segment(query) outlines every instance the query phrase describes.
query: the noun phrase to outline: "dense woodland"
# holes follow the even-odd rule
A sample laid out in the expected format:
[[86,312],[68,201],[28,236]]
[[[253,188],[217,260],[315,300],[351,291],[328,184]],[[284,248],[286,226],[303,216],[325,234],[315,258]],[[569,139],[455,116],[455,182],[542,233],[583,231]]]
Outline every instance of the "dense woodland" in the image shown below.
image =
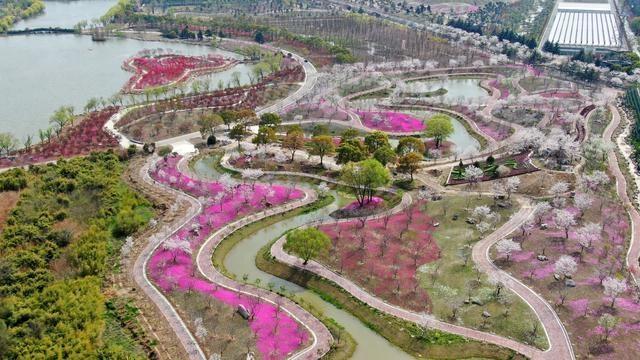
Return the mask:
[[[118,259],[124,239],[146,223],[152,215],[149,203],[130,190],[119,178],[124,165],[113,152],[93,154],[85,158],[58,161],[55,165],[32,166],[28,171],[14,169],[0,175],[0,191],[19,191],[19,200],[8,216],[0,234],[0,359],[31,358],[125,359],[145,358],[144,353],[121,326],[123,321],[115,310],[122,299],[107,296],[108,276],[117,270]],[[136,314],[135,308],[127,305],[129,316]]]

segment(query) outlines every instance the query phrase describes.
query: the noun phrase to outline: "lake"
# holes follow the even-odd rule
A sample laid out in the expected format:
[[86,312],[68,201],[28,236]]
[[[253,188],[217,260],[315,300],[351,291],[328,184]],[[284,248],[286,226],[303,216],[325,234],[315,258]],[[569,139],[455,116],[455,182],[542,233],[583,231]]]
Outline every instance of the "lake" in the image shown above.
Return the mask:
[[[201,55],[215,53],[238,58],[236,54],[201,45],[142,41],[120,38],[110,38],[104,42],[93,42],[89,36],[65,34],[61,35],[28,35],[0,37],[0,113],[0,132],[12,132],[20,141],[30,134],[37,137],[38,129],[49,127],[49,118],[55,109],[63,105],[72,105],[79,113],[91,97],[109,97],[119,91],[132,74],[121,69],[124,60],[145,49],[165,48],[184,55]],[[35,18],[17,23],[15,29],[54,26],[71,27],[82,19],[92,19],[100,17],[116,1],[112,0],[88,0],[69,2],[46,2],[46,13]],[[242,74],[241,81],[246,84],[251,66],[242,64],[228,70],[212,75],[212,86],[216,86],[219,79],[229,82],[232,72],[238,71]]]

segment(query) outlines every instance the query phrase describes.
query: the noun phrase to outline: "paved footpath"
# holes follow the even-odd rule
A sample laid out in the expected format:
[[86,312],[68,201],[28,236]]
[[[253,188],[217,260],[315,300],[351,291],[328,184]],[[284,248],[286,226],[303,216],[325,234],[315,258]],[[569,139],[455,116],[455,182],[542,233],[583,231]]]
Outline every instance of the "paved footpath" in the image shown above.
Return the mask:
[[[204,277],[218,285],[249,296],[255,296],[267,302],[281,306],[283,310],[300,323],[309,331],[312,339],[311,345],[290,356],[289,359],[317,359],[328,352],[333,341],[332,335],[321,322],[299,306],[288,299],[266,290],[237,282],[226,277],[213,267],[211,259],[213,252],[219,243],[236,230],[267,217],[279,214],[311,203],[317,199],[315,192],[310,190],[302,189],[305,193],[304,197],[293,202],[251,215],[226,225],[214,233],[206,240],[198,251],[196,261],[199,270]],[[149,184],[177,196],[180,201],[187,201],[190,205],[189,210],[178,224],[169,224],[163,227],[149,242],[136,261],[134,268],[134,279],[155,304],[169,323],[189,355],[189,359],[206,360],[204,353],[184,322],[164,295],[152,284],[147,275],[147,262],[160,244],[202,211],[203,205],[197,199],[155,181],[149,175],[149,168],[158,158],[151,158],[140,170],[141,178]],[[183,169],[188,161],[186,157],[180,161],[179,168]]]
[[[629,214],[631,219],[631,240],[628,251],[626,261],[636,285],[640,285],[637,280],[640,278],[640,268],[638,260],[640,257],[640,214],[628,196],[626,179],[619,166],[617,157],[615,152],[616,146],[608,150],[608,159],[609,167],[616,180],[616,188],[618,195]],[[604,131],[603,138],[610,143],[615,140],[612,138],[615,131],[618,127],[621,121],[620,114],[616,106],[608,106],[612,114],[612,120]],[[624,138],[628,131],[628,126],[626,130],[622,132],[615,141],[618,148],[623,152],[624,146]],[[625,154],[625,162],[630,154]],[[630,169],[633,169],[634,164],[630,163]],[[636,173],[632,173],[632,176],[636,177]]]
[[398,307],[372,295],[367,291],[356,284],[315,261],[311,260],[305,265],[301,259],[284,251],[285,236],[281,238],[271,247],[271,253],[277,260],[297,268],[307,270],[336,283],[355,297],[371,306],[383,312],[412,322],[443,331],[460,335],[471,339],[503,346],[514,350],[532,359],[570,359],[574,358],[566,333],[555,313],[547,303],[530,289],[509,276],[501,270],[493,266],[485,251],[498,240],[516,230],[532,213],[532,207],[524,203],[519,212],[495,232],[477,244],[474,248],[474,260],[476,260],[476,253],[484,255],[476,261],[491,276],[506,277],[505,284],[530,304],[539,317],[549,338],[550,347],[546,352],[524,344],[515,340],[489,333],[463,327],[438,320],[428,314],[414,312]]

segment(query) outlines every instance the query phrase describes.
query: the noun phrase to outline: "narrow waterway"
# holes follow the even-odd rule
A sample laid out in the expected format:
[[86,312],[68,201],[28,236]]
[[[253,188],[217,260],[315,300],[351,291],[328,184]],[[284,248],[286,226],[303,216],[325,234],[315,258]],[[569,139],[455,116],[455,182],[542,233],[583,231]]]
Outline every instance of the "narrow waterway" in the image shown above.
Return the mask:
[[[387,359],[401,360],[413,358],[364,325],[361,321],[348,313],[324,301],[315,293],[290,282],[262,271],[255,266],[255,259],[260,249],[289,230],[313,221],[326,218],[331,212],[351,201],[334,192],[337,201],[326,207],[307,214],[284,220],[265,228],[242,240],[228,253],[224,261],[225,268],[240,280],[244,275],[248,275],[248,281],[252,283],[258,278],[263,286],[272,282],[274,289],[284,288],[322,312],[325,316],[335,319],[355,339],[358,345],[352,358],[364,360]],[[213,157],[204,157],[193,163],[192,169],[197,175],[210,180],[220,175],[212,166],[214,162]]]

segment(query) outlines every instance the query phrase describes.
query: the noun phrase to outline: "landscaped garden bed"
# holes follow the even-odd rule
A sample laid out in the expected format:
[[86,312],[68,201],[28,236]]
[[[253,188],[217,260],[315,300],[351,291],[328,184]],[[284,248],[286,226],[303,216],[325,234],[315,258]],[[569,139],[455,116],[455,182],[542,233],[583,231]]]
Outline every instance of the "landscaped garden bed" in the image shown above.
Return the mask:
[[[480,273],[474,272],[470,262],[471,245],[481,237],[481,231],[464,220],[473,215],[469,208],[475,206],[485,206],[489,212],[477,217],[479,222],[489,221],[496,227],[506,220],[514,208],[496,208],[495,216],[490,208],[492,201],[487,198],[480,198],[448,197],[439,201],[419,201],[410,207],[395,214],[372,220],[360,219],[325,224],[318,227],[331,238],[332,246],[328,252],[320,256],[319,261],[385,301],[414,311],[431,313],[443,320],[508,336],[544,348],[546,344],[543,333],[529,335],[537,320],[527,305],[503,289],[498,290]],[[491,313],[491,319],[482,316],[483,312]]]
[[424,120],[422,120],[410,115],[398,112],[390,111],[364,111],[358,110],[356,112],[361,119],[363,125],[369,128],[382,131],[397,133],[411,133],[423,131],[425,129]]
[[[180,157],[170,155],[158,163],[150,173],[154,179],[191,195],[207,199],[202,212],[186,224],[156,250],[148,264],[150,277],[162,291],[171,296],[174,292],[187,293],[194,292],[225,304],[234,309],[241,305],[249,312],[248,325],[253,333],[256,346],[262,357],[272,359],[283,359],[308,343],[309,336],[305,329],[279,307],[256,298],[221,287],[195,275],[196,270],[192,254],[211,233],[231,222],[271,206],[277,206],[289,201],[301,198],[304,194],[299,190],[276,185],[272,186],[260,184],[236,184],[226,178],[219,182],[204,182],[182,174],[176,167]],[[182,295],[174,295],[176,300]],[[188,305],[183,303],[181,307]]]
[[103,110],[91,112],[85,115],[73,125],[67,127],[57,136],[52,136],[43,142],[28,149],[23,149],[15,152],[8,157],[0,158],[0,168],[40,163],[57,159],[61,157],[72,157],[82,155],[86,155],[92,152],[109,149],[114,149],[118,147],[118,140],[112,135],[104,131],[103,127],[110,117],[119,110],[115,107],[109,107]]
[[[522,281],[544,297],[553,307],[571,336],[576,356],[580,358],[626,359],[637,350],[637,340],[640,335],[640,297],[631,280],[624,262],[628,240],[631,230],[627,213],[617,198],[612,198],[610,194],[614,185],[610,184],[592,193],[578,193],[575,197],[576,201],[559,200],[555,209],[548,207],[535,213],[532,221],[510,236],[522,249],[512,252],[508,259],[494,248],[491,253],[496,264]],[[592,200],[588,203],[578,199],[585,196]],[[612,315],[614,321],[605,320]]]
[[[530,152],[504,157],[499,159],[495,159],[491,156],[482,162],[476,162],[472,164],[460,164],[453,167],[447,181],[446,185],[456,185],[474,182],[487,181],[534,172],[540,170],[531,163]],[[465,171],[470,165],[483,171],[482,176],[475,179],[469,179]],[[504,174],[500,173],[504,170]]]
[[167,54],[168,55],[150,56],[137,56],[127,60],[122,64],[124,69],[135,73],[135,75],[128,81],[124,87],[124,91],[131,92],[142,91],[148,88],[171,85],[186,81],[192,76],[200,75],[212,72],[222,71],[235,65],[238,61],[214,55],[202,56],[187,56],[183,55]]

